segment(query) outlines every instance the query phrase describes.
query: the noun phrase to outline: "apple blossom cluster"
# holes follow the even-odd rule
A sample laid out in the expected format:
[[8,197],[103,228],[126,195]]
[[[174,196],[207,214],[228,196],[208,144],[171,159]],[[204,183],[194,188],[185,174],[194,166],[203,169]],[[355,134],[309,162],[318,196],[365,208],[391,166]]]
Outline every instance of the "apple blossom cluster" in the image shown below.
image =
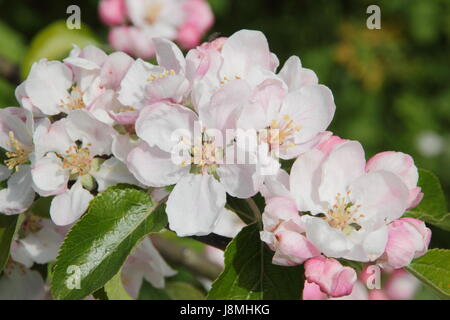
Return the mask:
[[[273,263],[286,266],[304,264],[307,283],[316,285],[322,293],[332,298],[350,295],[357,280],[356,270],[342,264],[347,260],[380,265],[384,268],[402,268],[427,251],[431,233],[422,221],[403,216],[406,210],[418,205],[423,195],[417,184],[419,174],[412,158],[401,152],[381,152],[367,161],[360,142],[340,138],[327,131],[337,109],[330,89],[320,83],[314,71],[302,67],[299,57],[291,56],[278,71],[279,59],[270,51],[266,37],[259,31],[241,30],[226,38],[218,38],[190,50],[185,56],[170,39],[152,38],[157,61],[156,65],[119,51],[108,54],[95,47],[74,48],[63,62],[43,59],[33,65],[27,79],[15,90],[20,106],[0,110],[0,147],[6,150],[5,166],[0,166],[0,180],[7,180],[7,188],[0,191],[0,212],[10,215],[25,212],[37,197],[52,197],[49,216],[57,226],[69,226],[81,217],[96,194],[117,183],[126,183],[149,189],[154,197],[165,199],[169,228],[181,236],[206,235],[212,232],[233,237],[242,226],[236,215],[226,208],[227,197],[247,199],[261,192],[267,202],[262,217],[261,239],[274,251]],[[158,261],[151,269],[163,278],[174,273],[147,241],[144,249],[135,253],[143,259]],[[144,275],[148,281],[148,262],[130,266],[131,283],[141,283]],[[129,14],[134,23],[144,28],[148,17],[138,16],[148,11],[130,6],[127,1]],[[100,7],[113,6],[120,14],[124,2],[105,0]],[[280,166],[283,160],[295,161],[289,173]],[[155,28],[166,21],[162,12],[154,17]],[[115,25],[124,21],[105,16]],[[131,286],[135,296],[138,285]],[[179,1],[164,1],[175,5]]]
[[193,48],[199,44],[202,37],[211,27],[214,21],[214,17],[207,0],[102,0],[99,5],[99,14],[102,22],[111,27],[109,35],[110,45],[116,50],[122,51],[136,57],[147,58],[155,57],[155,48],[152,39],[158,37],[174,40],[184,48],[189,49]]

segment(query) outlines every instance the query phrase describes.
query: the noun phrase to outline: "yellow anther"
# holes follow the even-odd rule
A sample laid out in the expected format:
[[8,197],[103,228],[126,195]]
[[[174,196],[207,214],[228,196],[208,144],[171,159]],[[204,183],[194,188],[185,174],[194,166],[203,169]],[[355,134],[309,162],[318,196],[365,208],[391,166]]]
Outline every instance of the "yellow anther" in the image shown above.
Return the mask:
[[8,158],[4,162],[9,169],[19,171],[20,165],[26,163],[28,160],[28,156],[29,152],[15,137],[14,132],[9,131],[8,135],[9,137],[9,141],[7,141],[7,145],[8,145],[15,151],[7,152],[5,153]]
[[71,175],[76,175],[81,176],[86,174],[90,172],[91,167],[92,157],[90,156],[90,152],[88,148],[80,148],[76,146],[71,146],[66,152],[67,153],[63,158],[63,168],[69,169]]

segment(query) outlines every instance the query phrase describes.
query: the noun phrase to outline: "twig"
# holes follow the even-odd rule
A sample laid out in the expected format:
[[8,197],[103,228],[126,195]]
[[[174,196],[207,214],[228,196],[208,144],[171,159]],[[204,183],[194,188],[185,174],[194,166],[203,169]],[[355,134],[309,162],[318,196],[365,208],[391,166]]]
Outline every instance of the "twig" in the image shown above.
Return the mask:
[[262,215],[258,207],[255,202],[252,198],[249,198],[245,200],[247,202],[249,206],[252,211],[256,221],[257,221],[260,227],[261,227],[262,223]]
[[192,272],[198,275],[214,281],[221,272],[222,268],[212,262],[207,260],[205,256],[190,249],[173,242],[154,233],[151,237],[155,246],[163,257],[169,262],[183,266]]

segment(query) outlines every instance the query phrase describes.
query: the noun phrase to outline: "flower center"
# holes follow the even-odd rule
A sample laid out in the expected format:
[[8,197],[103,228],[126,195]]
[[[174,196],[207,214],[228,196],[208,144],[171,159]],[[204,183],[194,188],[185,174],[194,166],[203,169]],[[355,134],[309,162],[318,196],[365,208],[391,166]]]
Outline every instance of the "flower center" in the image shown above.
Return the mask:
[[166,70],[163,72],[158,74],[154,74],[150,75],[147,79],[147,81],[152,82],[158,79],[162,79],[167,77],[170,76],[174,75],[177,73],[172,69],[168,70]]
[[199,173],[203,174],[206,173],[216,175],[216,170],[220,164],[223,160],[224,155],[223,148],[219,147],[216,145],[214,137],[210,137],[204,133],[202,133],[202,139],[199,138],[196,144],[192,145],[186,138],[182,138],[182,141],[190,146],[189,152],[190,158],[181,162],[180,166],[186,166],[191,163],[191,173]]
[[7,145],[8,145],[15,151],[5,152],[8,159],[4,161],[6,165],[10,170],[14,170],[19,171],[20,165],[26,163],[28,160],[29,151],[15,138],[14,132],[9,131],[9,141],[7,141]]
[[153,25],[158,19],[163,8],[163,4],[159,2],[155,3],[153,3],[148,6],[147,9],[145,17],[145,19],[148,23]]
[[85,109],[85,105],[83,99],[83,93],[79,87],[75,86],[74,85],[71,89],[70,94],[67,98],[67,101],[61,100],[61,103],[60,108],[65,108],[69,110]]
[[32,215],[28,215],[21,226],[20,231],[20,235],[21,237],[25,237],[31,233],[35,233],[42,229],[42,218]]
[[352,191],[348,191],[343,197],[339,192],[336,196],[336,201],[334,205],[328,210],[324,218],[328,222],[331,227],[341,230],[345,234],[350,234],[354,230],[359,230],[360,227],[357,222],[359,218],[365,217],[365,214],[358,214],[359,210],[361,207],[360,205],[356,205],[349,200],[349,196]]
[[[230,80],[228,77],[224,77],[223,80],[220,81],[221,86],[222,85],[226,83],[226,82]],[[243,78],[239,77],[241,76],[236,75],[233,77],[238,80]]]
[[275,149],[279,147],[286,149],[294,146],[294,142],[288,141],[292,136],[296,132],[300,131],[302,127],[299,125],[294,125],[294,122],[289,115],[284,115],[281,121],[276,120],[272,120],[270,125],[265,132],[261,133],[260,140],[269,144],[271,149]]
[[89,173],[91,169],[91,163],[93,159],[90,155],[90,152],[88,148],[82,148],[75,145],[71,146],[65,151],[66,155],[63,156],[63,168],[70,170],[70,175],[75,175],[82,176]]

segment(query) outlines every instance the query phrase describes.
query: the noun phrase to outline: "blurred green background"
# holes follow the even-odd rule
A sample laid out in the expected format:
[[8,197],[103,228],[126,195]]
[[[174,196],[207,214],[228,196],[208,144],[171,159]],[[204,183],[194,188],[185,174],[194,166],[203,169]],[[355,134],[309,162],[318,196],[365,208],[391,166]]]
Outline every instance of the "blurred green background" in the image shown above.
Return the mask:
[[[450,94],[449,83],[450,0],[395,0],[375,1],[347,0],[343,1],[309,0],[209,0],[216,17],[216,23],[204,40],[220,35],[227,36],[242,28],[262,30],[268,38],[272,51],[276,53],[282,64],[291,55],[297,55],[302,59],[303,66],[314,70],[322,83],[328,86],[333,92],[338,108],[330,130],[339,136],[362,141],[368,157],[383,150],[396,150],[411,154],[415,159],[417,166],[431,170],[440,177],[449,202],[450,196]],[[0,0],[0,107],[17,105],[14,95],[14,89],[26,75],[32,62],[42,57],[53,59],[63,58],[69,51],[73,42],[81,46],[93,43],[109,51],[106,40],[108,28],[99,21],[97,13],[98,0],[77,1],[73,0],[22,0],[18,1]],[[66,12],[67,7],[75,3],[81,7],[82,30],[67,30],[64,21],[69,16]],[[381,9],[381,30],[369,30],[366,26],[366,7],[376,3]],[[449,247],[448,235],[437,229],[433,229],[434,234],[432,246]]]
[[[448,196],[450,192],[450,104],[449,76],[450,0],[333,1],[279,0],[209,0],[216,17],[216,23],[206,38],[219,35],[227,36],[240,29],[246,28],[261,30],[266,34],[273,52],[277,54],[282,63],[291,55],[299,55],[305,67],[313,69],[319,76],[320,82],[332,89],[337,105],[337,111],[330,130],[343,137],[360,140],[364,145],[368,157],[383,150],[397,150],[412,154],[418,166],[432,170],[440,177]],[[82,45],[93,42],[108,50],[106,42],[108,28],[99,21],[97,13],[98,1],[50,0],[45,1],[25,0],[18,1],[0,0],[0,106],[17,105],[13,90],[27,73],[32,62],[43,56],[54,59],[61,58],[70,50],[72,42]],[[68,30],[62,22],[69,16],[65,10],[73,3],[81,7],[82,30]],[[371,4],[377,4],[381,9],[381,30],[369,30],[366,26],[366,8]]]

